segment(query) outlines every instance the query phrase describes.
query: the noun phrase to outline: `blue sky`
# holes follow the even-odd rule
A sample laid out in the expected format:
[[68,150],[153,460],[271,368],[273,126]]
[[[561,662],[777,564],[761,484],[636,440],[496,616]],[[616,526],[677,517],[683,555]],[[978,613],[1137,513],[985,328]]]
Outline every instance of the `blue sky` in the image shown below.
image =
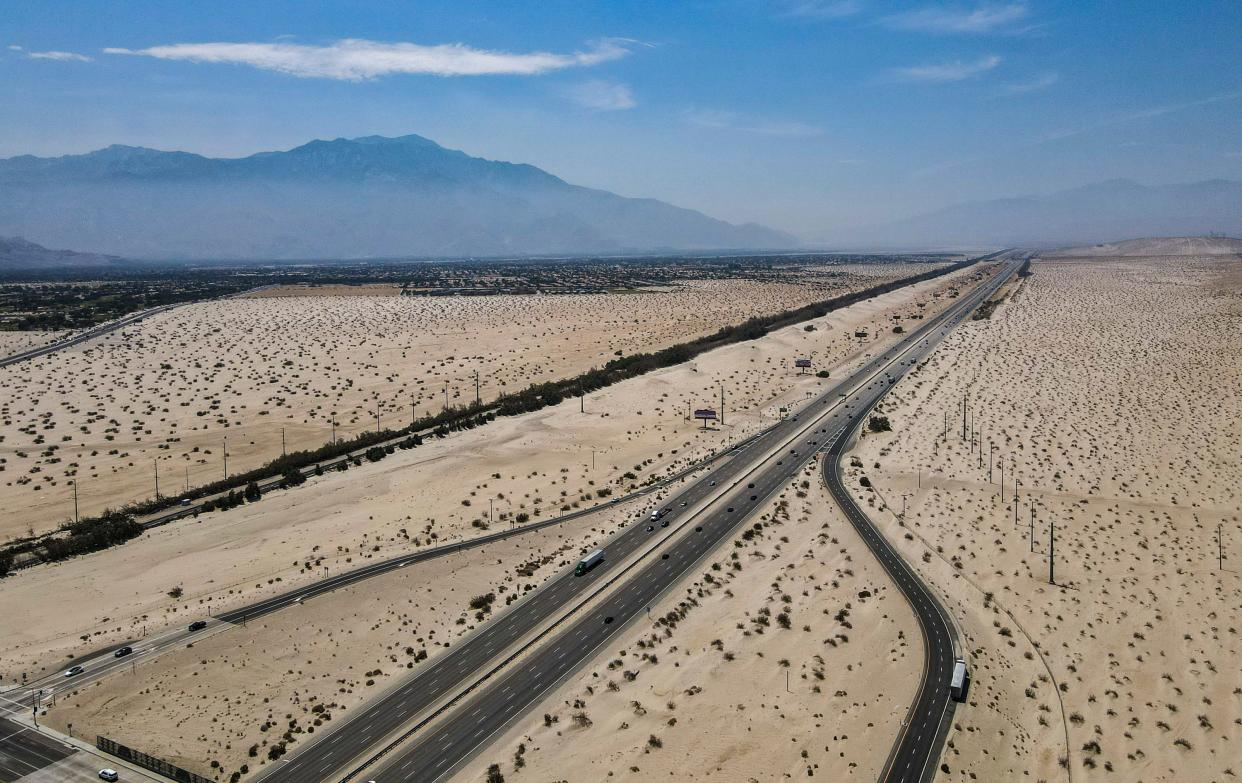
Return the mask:
[[5,0],[0,18],[0,155],[79,153],[115,142],[228,156],[295,146],[313,138],[416,133],[479,156],[533,163],[578,184],[666,200],[733,221],[758,221],[816,240],[857,224],[878,223],[965,200],[1047,192],[1120,176],[1151,184],[1242,177],[1242,2],[1039,2],[949,3],[860,0],[721,0],[717,2],[211,2],[75,2]]

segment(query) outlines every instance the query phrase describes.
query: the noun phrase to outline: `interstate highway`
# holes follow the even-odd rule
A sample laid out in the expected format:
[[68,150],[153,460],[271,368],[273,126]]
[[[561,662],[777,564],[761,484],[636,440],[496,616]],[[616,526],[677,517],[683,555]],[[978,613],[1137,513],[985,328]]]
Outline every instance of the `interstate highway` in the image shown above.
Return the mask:
[[[657,544],[665,547],[604,602],[555,634],[518,667],[452,709],[445,721],[367,778],[385,781],[439,779],[467,758],[492,734],[538,700],[539,695],[580,665],[594,650],[639,614],[790,479],[822,444],[844,432],[858,400],[843,397],[864,382],[873,390],[887,388],[889,381],[881,372],[899,368],[911,349],[944,333],[942,327],[954,325],[994,290],[995,281],[971,293],[803,408],[803,414],[789,418],[746,447],[732,460],[708,473],[666,504],[672,508],[670,529],[646,533],[646,522],[632,524],[606,545],[606,561],[580,578],[567,570],[480,628],[407,681],[355,713],[259,777],[264,783],[335,778],[370,748],[392,736],[439,703],[475,686],[477,677],[498,654],[608,583],[628,556]],[[707,512],[695,513],[693,506],[743,478],[754,485],[727,494]],[[1013,272],[1014,265],[1007,264],[1001,278]],[[819,409],[814,420],[805,412]]]

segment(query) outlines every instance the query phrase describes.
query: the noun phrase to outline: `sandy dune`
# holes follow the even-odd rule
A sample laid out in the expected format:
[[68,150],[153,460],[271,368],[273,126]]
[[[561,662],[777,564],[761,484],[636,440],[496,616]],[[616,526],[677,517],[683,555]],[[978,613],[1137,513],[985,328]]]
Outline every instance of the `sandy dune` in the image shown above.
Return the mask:
[[[852,337],[859,326],[876,333],[896,314],[933,313],[948,301],[954,280],[923,283],[815,321],[811,331],[796,325],[758,341],[721,348],[690,363],[626,381],[589,397],[584,415],[574,401],[463,433],[347,472],[313,479],[305,487],[269,496],[259,503],[161,528],[124,547],[17,574],[0,594],[0,631],[14,642],[0,663],[4,680],[17,680],[33,661],[98,645],[247,601],[359,562],[470,534],[487,518],[491,500],[497,520],[524,511],[536,516],[594,500],[601,489],[621,491],[653,475],[661,475],[769,423],[779,406],[796,404],[829,381],[792,370],[793,356],[815,354],[817,366],[832,366],[873,349]],[[172,655],[133,682],[117,676],[56,707],[49,719],[105,733],[140,724],[146,744],[186,759],[211,757],[232,771],[251,761],[247,754],[267,711],[300,712],[310,693],[348,709],[373,691],[371,687],[333,686],[326,678],[357,680],[349,666],[384,670],[375,687],[395,673],[387,647],[411,637],[409,627],[463,629],[455,624],[465,600],[537,554],[550,560],[529,582],[543,580],[616,521],[589,516],[500,555],[498,547],[453,558],[452,579],[426,585],[434,590],[455,587],[455,595],[415,607],[388,604],[402,577],[364,583],[349,594],[386,599],[375,604],[331,596],[298,608],[300,633],[295,650],[287,647],[289,615],[278,615],[252,645],[256,651],[272,648],[294,673],[267,703],[272,672],[225,643],[200,659],[198,649]],[[779,542],[788,552],[810,549],[818,559],[846,562],[836,547],[815,540],[822,522],[797,499],[791,509],[802,543]],[[683,418],[686,407],[714,401],[722,381],[726,388],[726,425],[703,430]],[[160,714],[147,714],[148,703],[131,697],[137,682],[172,694]],[[201,677],[235,698],[228,704],[183,696],[199,692]],[[877,703],[854,690],[840,709],[863,715]],[[224,722],[248,734],[218,743],[213,728]],[[848,565],[861,576],[841,580],[842,591],[863,584],[863,571]],[[814,610],[808,595],[797,599],[799,616]],[[815,596],[814,578],[806,569],[798,577]],[[165,593],[181,585],[186,594],[176,601]],[[828,628],[816,620],[815,635]],[[191,659],[208,663],[178,667]],[[632,506],[618,513],[640,513]]]
[[[1242,597],[1237,565],[1242,549],[1242,461],[1242,263],[1190,257],[1097,262],[1041,262],[990,319],[965,324],[883,405],[894,432],[864,438],[854,476],[868,475],[877,490],[858,489],[912,561],[945,594],[957,617],[974,666],[975,683],[969,706],[958,711],[945,758],[947,780],[1073,780],[1187,781],[1231,780],[1237,773],[1242,724],[1238,666]],[[966,400],[984,452],[972,452],[961,436],[962,399]],[[1048,585],[1049,524],[1055,524],[1056,586]],[[1225,573],[1217,569],[1217,526],[1228,547]],[[908,495],[908,529],[896,523],[903,495]],[[992,483],[988,479],[989,444],[995,444]],[[1003,504],[998,489],[1002,463],[1006,487]],[[1019,494],[1016,523],[1013,502],[1015,477]]]
[[315,447],[341,436],[381,426],[403,425],[415,417],[474,400],[476,370],[482,399],[602,365],[620,351],[632,353],[663,347],[757,315],[784,310],[918,270],[906,265],[837,266],[812,285],[720,280],[692,282],[668,292],[621,295],[516,296],[436,298],[344,295],[243,298],[186,305],[88,343],[0,370],[0,505],[9,510],[0,520],[0,538],[49,529],[73,517],[73,481],[78,481],[80,514],[86,515],[153,496],[157,475],[164,493],[223,478],[225,450],[231,474],[259,466],[287,450]]
[[1067,248],[1046,252],[1047,257],[1142,257],[1234,255],[1242,254],[1242,239],[1223,237],[1201,237],[1166,237],[1135,239],[1089,246]]

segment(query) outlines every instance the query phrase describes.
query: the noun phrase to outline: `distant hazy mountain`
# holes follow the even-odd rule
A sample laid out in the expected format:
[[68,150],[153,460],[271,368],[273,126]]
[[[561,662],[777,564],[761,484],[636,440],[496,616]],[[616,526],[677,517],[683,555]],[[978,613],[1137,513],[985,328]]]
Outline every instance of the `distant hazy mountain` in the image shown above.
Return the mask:
[[87,154],[50,158],[22,156],[0,161],[0,234],[20,235],[42,243],[145,258],[334,258],[620,252],[654,250],[785,248],[797,245],[794,237],[755,224],[735,225],[655,200],[626,198],[604,191],[575,186],[533,166],[475,158],[414,135],[394,139],[377,137],[315,141],[288,151],[262,153],[239,159],[214,159],[188,153],[115,146]]
[[91,253],[83,253],[66,250],[52,250],[19,237],[7,238],[0,235],[0,271],[106,267],[123,261],[117,257]]
[[866,229],[841,237],[839,241],[890,247],[907,246],[1059,246],[1103,242],[1122,237],[1188,236],[1215,233],[1242,234],[1242,182],[1214,180],[1178,185],[1146,186],[1121,178],[1043,196],[1030,196],[961,204],[914,217]]

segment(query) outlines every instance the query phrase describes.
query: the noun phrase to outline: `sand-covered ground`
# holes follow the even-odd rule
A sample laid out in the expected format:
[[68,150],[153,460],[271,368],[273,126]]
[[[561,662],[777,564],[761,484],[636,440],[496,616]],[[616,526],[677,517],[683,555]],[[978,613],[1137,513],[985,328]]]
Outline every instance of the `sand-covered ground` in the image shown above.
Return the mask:
[[0,359],[16,354],[29,349],[47,345],[69,336],[71,332],[67,330],[54,330],[52,331],[0,331]]
[[[989,319],[966,323],[882,405],[894,432],[864,438],[852,476],[868,475],[876,491],[857,490],[907,556],[945,596],[960,624],[975,674],[969,704],[958,708],[946,752],[944,780],[1024,780],[1227,781],[1242,771],[1237,748],[1242,736],[1242,678],[1238,667],[1242,621],[1242,459],[1242,261],[1192,257],[1040,262]],[[983,452],[973,451],[961,437],[963,399]],[[1049,525],[1055,526],[1055,581],[1048,584]],[[1218,570],[1218,526],[1224,533],[1225,571]],[[907,528],[898,525],[903,495],[908,495]],[[1004,464],[1004,502],[998,481]]]
[[506,781],[646,781],[650,780],[767,781],[805,778],[868,781],[876,780],[916,688],[922,664],[922,647],[914,615],[824,488],[816,463],[810,466],[679,588],[670,591],[646,619],[640,619],[576,675],[568,679],[454,778],[462,783],[485,780],[489,766],[497,764]]
[[85,344],[0,369],[0,503],[0,539],[50,529],[72,518],[74,481],[81,515],[88,515],[154,496],[157,477],[165,494],[223,478],[225,452],[231,474],[254,468],[288,450],[320,446],[334,437],[344,437],[378,426],[403,426],[413,418],[475,400],[477,372],[481,399],[601,366],[616,355],[664,347],[758,315],[773,313],[927,268],[895,264],[834,267],[811,284],[724,280],[693,281],[665,292],[617,295],[446,297],[434,298],[344,294],[234,298],[182,306]]
[[[814,354],[817,368],[855,362],[877,345],[855,341],[854,330],[865,325],[874,334],[896,314],[932,313],[944,306],[960,275],[891,293],[805,325],[789,327],[761,340],[720,348],[689,363],[629,380],[587,397],[585,414],[578,411],[576,400],[397,453],[380,462],[313,479],[299,489],[271,494],[258,503],[159,528],[122,547],[15,574],[0,592],[0,631],[10,643],[0,658],[0,676],[7,682],[39,674],[37,660],[58,667],[63,657],[229,607],[377,558],[476,533],[493,510],[498,525],[523,512],[537,518],[598,500],[600,490],[622,491],[650,477],[674,470],[772,422],[780,406],[795,405],[832,380],[794,372],[792,357]],[[211,757],[232,771],[249,762],[250,733],[216,742],[220,725],[261,726],[269,710],[278,716],[300,712],[311,692],[348,709],[381,685],[356,687],[334,679],[357,680],[349,666],[395,674],[388,648],[400,634],[412,639],[410,626],[428,629],[455,623],[464,601],[535,555],[532,542],[501,556],[493,547],[455,557],[451,571],[463,579],[454,596],[413,607],[390,601],[405,577],[385,577],[356,587],[353,595],[383,597],[375,604],[321,599],[303,605],[295,651],[287,647],[286,614],[271,619],[273,633],[254,637],[256,654],[271,647],[310,662],[288,667],[290,683],[269,697],[271,672],[223,639],[204,665],[176,666],[178,652],[146,673],[139,667],[144,690],[157,684],[167,694],[161,714],[146,711],[150,704],[131,697],[136,683],[114,676],[53,710],[50,721],[95,729],[141,725],[146,743],[184,759]],[[580,548],[604,533],[617,520],[591,516],[541,535],[539,556],[551,559],[529,582],[536,583],[573,555],[555,551],[563,534]],[[683,420],[686,407],[715,401],[722,381],[726,390],[726,425],[705,430]],[[201,677],[234,698],[229,702],[194,699]],[[839,562],[837,550],[807,542],[819,557]],[[810,533],[796,504],[798,530]],[[811,611],[805,595],[798,599],[799,612]],[[175,586],[185,591],[178,600],[166,595]],[[859,704],[874,704],[849,688]],[[633,504],[617,513],[639,513]],[[299,670],[320,678],[307,682]]]

